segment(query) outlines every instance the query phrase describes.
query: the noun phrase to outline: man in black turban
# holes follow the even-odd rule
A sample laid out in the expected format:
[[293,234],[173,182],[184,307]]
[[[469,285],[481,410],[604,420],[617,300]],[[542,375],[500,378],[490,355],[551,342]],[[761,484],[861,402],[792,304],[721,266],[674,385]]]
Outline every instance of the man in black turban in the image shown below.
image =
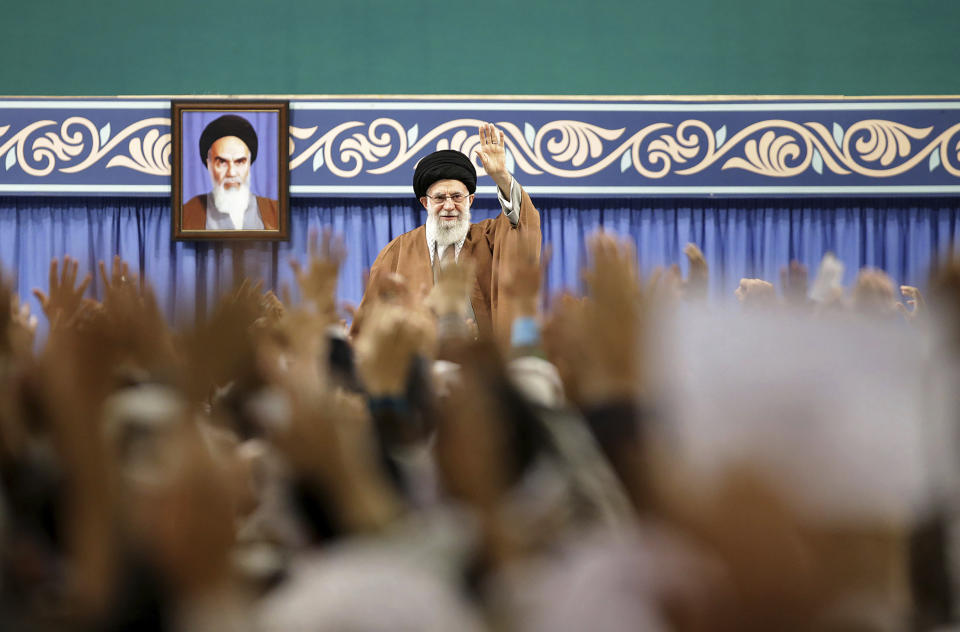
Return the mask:
[[199,140],[199,153],[210,175],[212,188],[210,193],[195,196],[183,206],[182,230],[276,230],[278,226],[278,201],[254,195],[250,190],[249,181],[251,164],[256,160],[258,151],[258,138],[255,130],[249,121],[241,116],[233,114],[225,114],[210,122],[203,131]]
[[470,222],[470,209],[475,197],[477,173],[472,161],[460,151],[440,150],[422,158],[415,169],[413,180],[414,193],[428,214],[425,224],[394,239],[381,251],[371,268],[370,281],[351,330],[355,335],[362,323],[364,310],[372,298],[380,295],[392,272],[403,276],[411,290],[432,286],[436,282],[439,268],[448,261],[460,261],[466,257],[474,262],[476,279],[464,314],[476,322],[481,334],[507,337],[512,322],[507,309],[501,309],[502,283],[511,276],[509,268],[521,253],[539,253],[541,238],[539,213],[526,193],[507,170],[504,134],[490,123],[479,128],[480,146],[477,152],[484,169],[497,185],[502,214],[475,224]]

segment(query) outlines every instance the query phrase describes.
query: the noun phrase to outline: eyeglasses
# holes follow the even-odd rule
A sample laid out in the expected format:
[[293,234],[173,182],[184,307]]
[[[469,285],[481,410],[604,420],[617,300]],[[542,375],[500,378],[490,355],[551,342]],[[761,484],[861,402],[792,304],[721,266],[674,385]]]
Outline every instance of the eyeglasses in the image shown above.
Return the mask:
[[463,194],[458,192],[450,195],[427,195],[426,197],[439,205],[443,205],[447,199],[451,200],[455,205],[459,205],[469,198],[469,194]]

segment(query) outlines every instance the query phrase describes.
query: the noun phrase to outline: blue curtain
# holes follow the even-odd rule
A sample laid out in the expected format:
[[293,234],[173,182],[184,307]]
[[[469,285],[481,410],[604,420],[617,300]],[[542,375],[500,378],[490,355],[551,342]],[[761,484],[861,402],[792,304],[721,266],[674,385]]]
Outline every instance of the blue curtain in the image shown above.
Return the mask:
[[742,277],[764,278],[778,285],[780,269],[794,258],[810,268],[811,280],[823,255],[830,250],[845,264],[845,286],[852,284],[860,267],[870,266],[885,270],[897,284],[924,286],[932,259],[945,253],[958,237],[958,200],[954,198],[804,199],[632,199],[578,200],[552,199],[535,200],[543,210],[543,242],[553,244],[554,256],[548,271],[550,288],[577,287],[580,267],[585,259],[585,236],[600,228],[631,237],[636,242],[641,272],[648,275],[654,267],[679,263],[685,276],[688,268],[682,250],[688,241],[701,246],[710,269],[712,299],[733,299],[733,292]]
[[[714,298],[730,297],[741,276],[760,277],[777,283],[780,267],[797,258],[814,270],[824,252],[833,251],[847,266],[845,283],[851,284],[858,268],[871,265],[886,270],[896,282],[922,286],[932,258],[945,252],[958,235],[959,204],[953,198],[813,199],[586,199],[538,198],[545,242],[554,248],[547,276],[548,291],[580,287],[579,270],[585,259],[585,236],[600,228],[634,238],[642,272],[649,273],[654,267],[678,263],[687,273],[683,247],[689,241],[701,245],[711,270],[711,292]],[[340,299],[357,303],[362,295],[363,274],[382,247],[392,238],[423,223],[424,211],[410,198],[300,198],[291,200],[291,240],[287,242],[170,242],[170,198],[0,197],[0,263],[7,275],[13,275],[21,298],[30,301],[34,314],[40,309],[30,291],[35,287],[46,290],[50,259],[68,254],[80,261],[81,274],[93,274],[92,296],[102,297],[102,286],[96,272],[97,262],[118,254],[154,285],[164,310],[173,321],[186,322],[231,286],[235,268],[264,281],[266,288],[294,287],[288,260],[305,257],[309,232],[329,227],[344,237],[349,254],[340,276]],[[475,222],[497,213],[494,200],[481,200],[473,209]]]

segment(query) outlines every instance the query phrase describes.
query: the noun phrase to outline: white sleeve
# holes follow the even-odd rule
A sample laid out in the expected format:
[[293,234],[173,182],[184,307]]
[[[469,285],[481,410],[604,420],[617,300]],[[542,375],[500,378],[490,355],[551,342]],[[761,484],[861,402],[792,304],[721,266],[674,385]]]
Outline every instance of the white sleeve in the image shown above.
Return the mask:
[[522,202],[522,189],[515,179],[511,177],[510,192],[510,200],[505,199],[498,186],[497,189],[498,199],[504,214],[507,216],[512,225],[516,226],[519,221],[519,212]]

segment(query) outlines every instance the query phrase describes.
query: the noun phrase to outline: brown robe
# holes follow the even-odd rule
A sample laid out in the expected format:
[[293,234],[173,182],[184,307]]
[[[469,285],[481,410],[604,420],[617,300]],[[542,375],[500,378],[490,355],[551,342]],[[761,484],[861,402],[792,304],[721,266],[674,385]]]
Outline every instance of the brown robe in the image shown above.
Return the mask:
[[[206,230],[206,199],[209,194],[202,194],[193,197],[182,207],[182,230]],[[265,230],[278,230],[278,202],[272,199],[256,196],[259,214]]]
[[[470,298],[480,335],[493,335],[500,341],[509,339],[512,316],[506,306],[508,302],[504,295],[503,282],[510,277],[510,265],[520,256],[522,246],[539,257],[541,242],[540,216],[527,193],[523,190],[517,226],[512,225],[508,217],[503,213],[494,218],[471,224],[460,253],[460,261],[465,257],[475,261],[476,280]],[[378,281],[390,273],[397,273],[403,276],[412,290],[433,285],[433,270],[427,242],[425,224],[397,237],[381,250],[370,269],[370,283],[367,287],[351,329],[351,335],[356,335],[371,297],[379,294]]]

